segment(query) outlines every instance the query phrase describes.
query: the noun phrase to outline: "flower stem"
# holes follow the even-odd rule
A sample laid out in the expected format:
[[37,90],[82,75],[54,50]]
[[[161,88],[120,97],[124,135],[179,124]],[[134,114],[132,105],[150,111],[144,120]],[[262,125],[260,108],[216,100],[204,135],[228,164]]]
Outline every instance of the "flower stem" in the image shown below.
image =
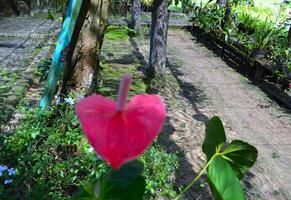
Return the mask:
[[118,97],[116,107],[116,111],[120,112],[125,110],[127,106],[127,102],[128,94],[130,88],[131,80],[131,75],[127,74],[125,75],[124,75],[121,81],[119,89]]
[[216,156],[220,154],[216,153],[216,155],[215,153],[202,169],[199,173],[187,187],[182,190],[182,192],[180,192],[180,194],[173,200],[180,200],[187,191],[195,184],[207,169]]

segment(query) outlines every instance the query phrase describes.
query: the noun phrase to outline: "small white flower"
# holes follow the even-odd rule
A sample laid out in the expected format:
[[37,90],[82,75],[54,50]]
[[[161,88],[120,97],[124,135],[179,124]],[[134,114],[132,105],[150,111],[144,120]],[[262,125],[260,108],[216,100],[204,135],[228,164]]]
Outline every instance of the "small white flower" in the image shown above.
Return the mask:
[[70,97],[66,98],[64,98],[64,100],[67,104],[71,105],[71,106],[75,104],[74,100]]

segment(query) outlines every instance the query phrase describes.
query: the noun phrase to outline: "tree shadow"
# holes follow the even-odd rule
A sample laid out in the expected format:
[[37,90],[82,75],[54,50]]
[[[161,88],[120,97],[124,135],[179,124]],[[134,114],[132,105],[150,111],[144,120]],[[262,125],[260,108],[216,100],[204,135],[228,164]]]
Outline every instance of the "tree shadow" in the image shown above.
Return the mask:
[[122,64],[127,65],[135,63],[135,61],[136,57],[134,55],[130,54],[125,54],[127,55],[122,55],[122,57],[113,59],[109,59],[108,58],[107,63],[112,64]]
[[19,48],[23,49],[26,47],[22,44],[18,45],[20,44],[8,43],[0,43],[0,47],[3,48]]
[[[171,137],[176,131],[169,117],[167,117],[158,139],[159,143],[166,152],[171,153],[178,155],[179,163],[179,168],[175,172],[175,181],[174,185],[177,192],[185,186],[186,186],[196,177],[199,172],[194,171],[193,167],[186,157],[185,153],[181,147],[177,145],[175,141]],[[194,108],[195,108],[196,114],[192,116],[195,120],[204,122],[208,121],[208,117],[199,111],[198,107],[193,103],[201,98],[200,91],[189,83],[182,82],[177,76],[184,74],[176,68],[178,67],[168,62],[168,66],[172,74],[179,83],[179,84],[182,89],[182,95],[187,98],[188,98]],[[202,177],[192,188],[188,190],[183,199],[188,199],[190,200],[195,199],[208,200],[212,199],[209,192],[208,187],[203,187],[205,186],[201,183],[205,183],[205,177]],[[137,43],[134,38],[131,38],[131,43],[134,49],[133,54],[137,57],[139,61],[142,66],[146,66],[148,65],[147,61],[142,53],[139,48]],[[147,90],[147,93],[153,94],[157,93],[157,89],[149,87]]]
[[[176,144],[174,140],[171,139],[171,135],[176,131],[173,125],[170,121],[170,117],[166,117],[166,121],[160,134],[158,140],[159,143],[167,153],[177,154],[179,161],[179,166],[175,173],[175,181],[174,185],[177,192],[182,189],[186,186],[198,175],[199,171],[193,170],[193,167],[186,157],[185,153],[181,147]],[[211,196],[207,187],[203,187],[205,182],[206,178],[204,176],[194,184],[187,192],[182,199],[187,199],[192,200],[190,199],[212,200]]]
[[[179,65],[173,62],[168,62],[168,67],[179,84],[180,87],[182,91],[181,90],[181,95],[185,97],[192,106],[196,113],[191,117],[197,121],[203,122],[204,124],[208,122],[209,118],[207,115],[206,115],[199,109],[198,104],[203,102],[205,98],[203,94],[203,92],[193,85],[187,82],[182,81],[179,77],[184,75],[184,73],[179,69],[180,67]],[[251,179],[256,175],[252,172],[250,171],[245,174],[245,176],[242,181],[244,183],[246,191],[251,191],[252,193],[254,188],[251,183]],[[205,188],[202,188],[198,194],[198,195],[202,195],[204,196],[199,196],[200,199],[212,199],[211,195],[209,190]],[[190,192],[189,195],[190,199],[192,199],[190,195],[192,194]],[[204,177],[204,184],[205,182],[206,178]],[[185,170],[186,169],[190,168],[188,167],[186,166]],[[199,184],[197,183],[198,188],[199,190]],[[197,187],[196,189],[196,195],[197,193]],[[201,183],[203,182],[202,178]]]
[[145,66],[148,66],[148,63],[146,59],[140,50],[136,41],[133,37],[130,37],[130,42],[133,48],[133,54],[138,60],[141,66],[143,66],[142,68],[142,72],[145,73],[145,70],[143,70],[147,67]]
[[184,81],[179,78],[179,77],[184,75],[184,73],[179,69],[180,67],[180,65],[174,62],[169,62],[171,61],[167,60],[167,66],[178,83],[182,91],[181,91],[180,95],[185,97],[192,106],[192,107],[196,113],[191,117],[197,121],[199,121],[205,123],[209,120],[209,117],[202,112],[200,110],[197,104],[200,103],[201,103],[206,99],[204,95],[203,96],[203,91],[196,87],[192,84]]

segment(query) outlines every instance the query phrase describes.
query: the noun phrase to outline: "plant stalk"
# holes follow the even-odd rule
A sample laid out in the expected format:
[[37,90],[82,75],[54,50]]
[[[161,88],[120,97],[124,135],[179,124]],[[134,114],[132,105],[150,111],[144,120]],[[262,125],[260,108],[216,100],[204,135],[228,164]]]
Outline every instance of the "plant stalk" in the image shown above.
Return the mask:
[[187,191],[195,184],[207,169],[216,156],[220,154],[219,153],[215,153],[217,154],[214,154],[211,158],[202,169],[199,173],[187,187],[182,190],[182,192],[180,192],[180,194],[173,200],[180,200]]

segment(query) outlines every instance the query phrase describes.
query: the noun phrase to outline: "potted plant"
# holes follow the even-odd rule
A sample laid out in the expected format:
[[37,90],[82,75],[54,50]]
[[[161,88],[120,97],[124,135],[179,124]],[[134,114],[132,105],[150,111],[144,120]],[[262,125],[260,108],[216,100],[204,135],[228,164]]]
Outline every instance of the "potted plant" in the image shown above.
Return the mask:
[[259,23],[258,22],[255,29],[254,38],[255,41],[254,46],[252,51],[252,55],[254,59],[264,58],[267,52],[268,47],[270,43],[270,39],[272,38],[274,32],[274,28],[272,24],[267,19],[263,22]]

